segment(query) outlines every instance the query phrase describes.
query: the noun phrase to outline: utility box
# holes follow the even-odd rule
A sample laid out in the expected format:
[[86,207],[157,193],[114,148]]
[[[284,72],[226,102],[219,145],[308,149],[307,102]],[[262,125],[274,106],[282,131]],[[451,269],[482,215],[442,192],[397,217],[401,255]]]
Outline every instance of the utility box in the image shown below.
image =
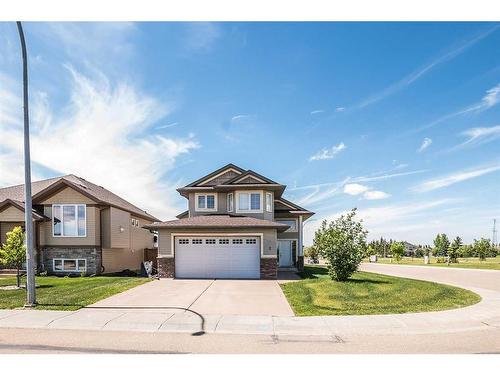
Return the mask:
[[371,255],[369,259],[370,261],[370,263],[376,263],[377,261],[377,255]]
[[428,264],[430,263],[430,259],[428,255],[425,255],[424,258],[424,264]]

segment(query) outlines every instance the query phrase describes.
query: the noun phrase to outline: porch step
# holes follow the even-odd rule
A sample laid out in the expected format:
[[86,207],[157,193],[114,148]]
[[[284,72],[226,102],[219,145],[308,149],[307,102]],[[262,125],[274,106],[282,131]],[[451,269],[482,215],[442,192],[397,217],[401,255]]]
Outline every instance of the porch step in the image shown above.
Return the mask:
[[279,267],[278,270],[280,272],[298,272],[298,269],[295,267]]

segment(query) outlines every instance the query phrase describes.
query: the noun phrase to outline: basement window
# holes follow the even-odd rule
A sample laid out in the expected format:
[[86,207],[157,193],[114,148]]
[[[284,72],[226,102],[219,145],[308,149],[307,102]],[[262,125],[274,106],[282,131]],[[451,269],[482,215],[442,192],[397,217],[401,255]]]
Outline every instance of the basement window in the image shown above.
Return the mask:
[[87,269],[86,264],[86,259],[53,259],[53,272],[86,272]]

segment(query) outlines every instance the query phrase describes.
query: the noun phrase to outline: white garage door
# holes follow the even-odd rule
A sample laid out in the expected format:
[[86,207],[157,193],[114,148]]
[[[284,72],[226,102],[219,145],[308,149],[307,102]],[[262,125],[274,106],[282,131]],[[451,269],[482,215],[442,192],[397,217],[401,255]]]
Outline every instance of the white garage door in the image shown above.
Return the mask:
[[256,279],[260,278],[260,237],[175,237],[175,275],[179,278],[235,278]]

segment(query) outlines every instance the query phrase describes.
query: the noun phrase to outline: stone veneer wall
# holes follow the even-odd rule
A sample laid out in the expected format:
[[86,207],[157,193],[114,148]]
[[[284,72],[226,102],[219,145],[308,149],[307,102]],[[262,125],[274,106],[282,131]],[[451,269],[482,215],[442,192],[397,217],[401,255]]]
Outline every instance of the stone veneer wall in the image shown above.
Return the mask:
[[80,246],[76,247],[42,247],[41,259],[43,267],[42,271],[46,271],[50,274],[62,275],[67,274],[74,273],[76,272],[54,272],[53,267],[53,259],[86,259],[87,263],[87,270],[86,274],[98,274],[101,272],[102,258],[102,249],[99,247],[91,247]]
[[174,278],[175,276],[175,261],[173,257],[159,257],[158,260],[158,274],[160,278]]
[[304,269],[304,256],[298,256],[297,261],[297,268],[299,272],[303,271]]
[[277,279],[278,262],[278,258],[261,258],[260,261],[260,278],[263,279]]

